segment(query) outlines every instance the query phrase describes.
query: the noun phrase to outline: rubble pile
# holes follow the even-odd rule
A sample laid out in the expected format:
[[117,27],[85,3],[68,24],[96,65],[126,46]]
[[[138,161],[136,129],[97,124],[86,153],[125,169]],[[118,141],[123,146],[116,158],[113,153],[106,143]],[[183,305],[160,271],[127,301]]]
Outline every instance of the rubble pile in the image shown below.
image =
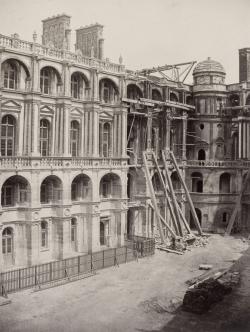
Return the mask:
[[186,293],[183,300],[183,310],[199,314],[201,314],[209,310],[212,305],[213,304],[222,300],[225,295],[230,293],[235,286],[239,283],[240,277],[239,272],[232,272],[228,271],[225,273],[221,273],[219,277],[217,277],[218,273],[217,273],[212,277],[207,278],[204,280],[198,282],[189,288]]

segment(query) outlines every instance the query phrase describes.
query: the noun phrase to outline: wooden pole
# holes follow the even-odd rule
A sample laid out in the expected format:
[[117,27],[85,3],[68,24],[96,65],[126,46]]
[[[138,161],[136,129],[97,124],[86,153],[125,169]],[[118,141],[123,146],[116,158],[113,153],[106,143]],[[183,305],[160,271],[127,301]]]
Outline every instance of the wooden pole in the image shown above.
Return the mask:
[[[163,217],[162,217],[160,213],[159,212],[159,217],[164,224],[168,229],[171,234],[174,238],[175,239],[177,238],[176,234],[174,232]],[[149,203],[150,207],[154,210],[155,210],[153,205],[151,204],[153,203]]]
[[181,225],[180,217],[178,207],[178,202],[177,202],[175,193],[173,187],[169,172],[165,156],[163,150],[162,153],[162,157],[164,165],[165,170],[166,178],[168,185],[168,186],[173,204],[175,214],[177,222],[177,225],[180,237],[181,236],[183,236],[183,233]]
[[[202,235],[202,231],[193,203],[189,192],[185,182],[182,177],[178,166],[176,160],[172,151],[170,151],[170,157],[173,163],[179,178],[184,189],[190,208],[190,210],[197,228],[199,235]],[[165,161],[165,158],[164,159]]]
[[250,176],[250,171],[249,169],[246,177],[242,185],[241,191],[239,194],[239,196],[236,202],[236,205],[234,210],[230,218],[227,228],[225,232],[225,235],[230,235],[234,224],[236,219],[236,217],[239,211],[241,206],[241,202],[243,194],[244,190],[245,191],[247,184],[248,181]]
[[173,208],[170,199],[168,198],[172,196],[168,193],[168,191],[166,185],[166,184],[163,179],[163,177],[158,164],[157,161],[156,157],[154,152],[152,153],[154,162],[155,163],[158,174],[163,188],[164,190],[168,205],[173,223],[176,234],[179,235],[178,223],[177,222],[176,215]]
[[158,229],[159,229],[160,236],[162,243],[165,243],[165,238],[163,232],[161,221],[158,210],[157,201],[155,195],[154,189],[152,183],[148,166],[147,161],[146,153],[144,151],[143,154],[143,161],[144,161],[146,177],[150,192],[152,202],[153,202],[154,209],[156,213],[156,217]]

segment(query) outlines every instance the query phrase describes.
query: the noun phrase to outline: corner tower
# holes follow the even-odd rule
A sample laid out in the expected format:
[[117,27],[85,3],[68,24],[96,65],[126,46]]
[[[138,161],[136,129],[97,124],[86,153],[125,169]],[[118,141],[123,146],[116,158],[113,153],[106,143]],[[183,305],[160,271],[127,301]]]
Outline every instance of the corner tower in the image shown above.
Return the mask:
[[65,14],[60,14],[62,15],[53,16],[43,20],[42,19],[43,27],[42,44],[48,46],[52,46],[59,49],[64,49],[69,50],[70,48],[70,36],[71,32],[70,25],[70,19],[71,17]]
[[76,42],[75,47],[76,51],[80,50],[84,56],[97,58],[99,59],[103,59],[104,55],[104,40],[102,35],[103,33],[103,26],[97,23],[88,26],[82,27],[76,30]]

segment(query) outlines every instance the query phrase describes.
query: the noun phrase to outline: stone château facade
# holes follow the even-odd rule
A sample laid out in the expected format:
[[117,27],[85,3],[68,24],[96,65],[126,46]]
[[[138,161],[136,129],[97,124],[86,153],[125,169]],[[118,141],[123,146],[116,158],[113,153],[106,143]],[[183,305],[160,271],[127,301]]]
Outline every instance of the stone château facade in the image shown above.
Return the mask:
[[[0,212],[0,268],[4,270],[41,263],[107,248],[123,246],[125,233],[152,237],[155,232],[154,214],[148,203],[149,196],[141,158],[142,151],[153,149],[161,162],[160,151],[173,149],[190,190],[202,228],[216,231],[225,228],[242,185],[242,179],[250,164],[250,116],[249,49],[240,50],[240,83],[225,85],[225,71],[221,64],[209,58],[197,64],[193,72],[194,85],[181,84],[153,76],[148,79],[137,73],[126,69],[120,57],[118,65],[104,58],[103,49],[102,25],[96,24],[77,29],[76,52],[70,52],[70,17],[65,14],[43,20],[43,44],[37,43],[37,35],[33,34],[33,42],[22,41],[17,34],[10,37],[0,35],[0,64],[1,68],[0,91],[0,131],[1,145],[0,168],[1,203]],[[243,196],[242,213],[238,227],[248,227],[249,185]],[[185,198],[173,171],[172,180],[183,209],[192,227],[192,220],[185,206]],[[169,216],[156,178],[152,167],[152,177],[163,214]],[[164,104],[167,100],[183,106],[173,108]],[[157,115],[142,116],[145,110]]]

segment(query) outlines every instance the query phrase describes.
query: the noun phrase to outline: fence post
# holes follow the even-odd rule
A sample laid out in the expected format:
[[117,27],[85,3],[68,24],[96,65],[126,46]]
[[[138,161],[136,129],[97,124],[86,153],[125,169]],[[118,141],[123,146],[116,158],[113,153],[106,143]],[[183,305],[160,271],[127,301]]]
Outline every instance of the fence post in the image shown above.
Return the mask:
[[93,270],[93,261],[92,252],[91,255],[91,273]]
[[37,266],[35,266],[35,285],[37,285]]
[[52,280],[52,262],[50,262],[49,265],[49,276],[51,282]]
[[21,271],[19,268],[18,273],[18,287],[20,290],[21,286]]
[[78,256],[78,274],[80,274],[80,256]]

